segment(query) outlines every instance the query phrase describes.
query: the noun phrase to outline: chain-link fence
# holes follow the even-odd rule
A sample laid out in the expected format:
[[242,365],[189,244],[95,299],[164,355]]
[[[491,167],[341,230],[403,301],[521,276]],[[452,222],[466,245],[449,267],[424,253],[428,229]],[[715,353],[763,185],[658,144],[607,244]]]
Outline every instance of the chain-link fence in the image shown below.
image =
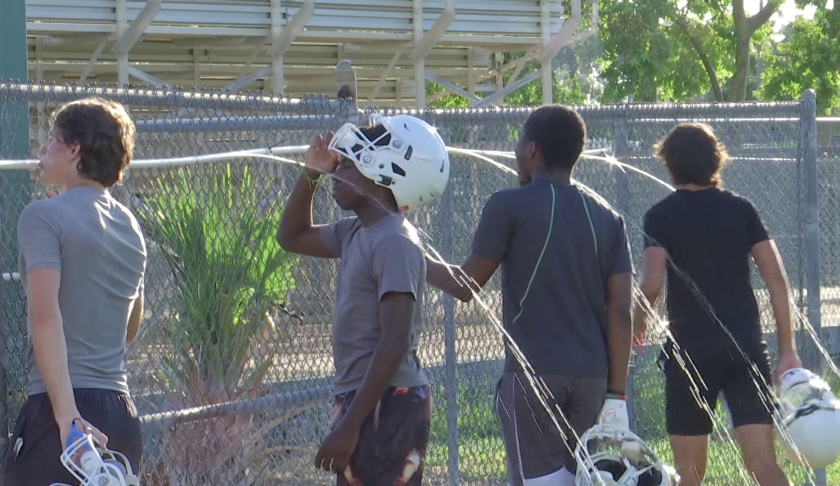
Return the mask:
[[[127,361],[131,391],[144,421],[145,445],[141,484],[195,485],[214,484],[331,484],[334,478],[313,468],[312,459],[326,432],[332,405],[331,317],[337,262],[285,254],[273,240],[282,204],[299,174],[299,166],[267,158],[243,157],[206,162],[153,160],[282,146],[300,146],[349,120],[362,120],[376,109],[357,110],[352,103],[320,96],[297,100],[241,95],[148,89],[120,90],[89,86],[57,87],[0,83],[0,160],[31,159],[47,137],[49,115],[64,101],[96,95],[120,101],[129,109],[139,130],[134,162],[126,181],[112,192],[136,213],[146,233],[149,252],[145,319],[140,335],[129,345]],[[637,269],[641,258],[641,222],[645,210],[669,193],[667,174],[652,148],[679,120],[700,120],[712,125],[734,160],[724,173],[725,186],[754,200],[784,259],[800,312],[807,308],[813,325],[819,326],[819,292],[805,292],[809,288],[829,290],[838,277],[832,256],[837,196],[830,160],[819,159],[820,224],[816,225],[816,169],[814,100],[787,103],[726,105],[616,105],[578,108],[589,130],[588,150],[602,149],[645,174],[587,157],[580,162],[573,177],[604,197],[626,217]],[[432,288],[427,291],[420,357],[432,382],[434,409],[425,484],[505,484],[506,469],[501,430],[492,405],[495,385],[502,368],[502,337],[479,303],[462,304]],[[0,170],[0,214],[4,280],[0,292],[0,329],[5,344],[0,369],[0,422],[4,441],[26,394],[25,297],[17,276],[16,220],[26,202],[49,196],[32,166],[21,163]],[[449,262],[460,263],[468,256],[481,209],[491,193],[517,183],[514,176],[476,157],[453,153],[450,183],[442,200],[410,216],[428,237],[425,241]],[[411,112],[436,126],[450,145],[470,149],[511,151],[530,109],[438,110]],[[663,379],[655,363],[660,335],[634,356],[630,390],[633,427],[665,461],[673,463],[664,426]],[[743,484],[739,457],[726,443],[714,438],[706,484]],[[325,223],[343,216],[323,187],[316,193],[315,223]],[[500,278],[496,275],[481,294],[496,319],[501,318]],[[754,281],[771,343],[773,326],[769,300],[760,279]],[[785,468],[802,484],[806,473],[786,462]],[[836,316],[829,304],[822,307],[825,322]],[[814,369],[820,358],[806,350]],[[837,340],[824,338],[834,355]],[[236,305],[219,304],[239,295]],[[820,264],[809,266],[820,251]],[[301,153],[282,156],[302,160]]]

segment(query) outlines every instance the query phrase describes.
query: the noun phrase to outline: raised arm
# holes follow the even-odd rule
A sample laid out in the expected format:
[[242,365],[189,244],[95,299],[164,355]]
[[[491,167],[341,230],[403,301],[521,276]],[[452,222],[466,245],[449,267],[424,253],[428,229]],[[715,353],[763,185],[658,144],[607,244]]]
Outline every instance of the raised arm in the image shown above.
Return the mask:
[[338,157],[327,150],[332,134],[325,136],[318,136],[311,144],[306,154],[306,165],[299,176],[292,191],[285,204],[276,236],[277,241],[284,250],[304,255],[327,258],[336,258],[341,256],[323,244],[320,234],[320,226],[312,224],[312,208],[317,185],[323,175],[333,173],[337,167]]

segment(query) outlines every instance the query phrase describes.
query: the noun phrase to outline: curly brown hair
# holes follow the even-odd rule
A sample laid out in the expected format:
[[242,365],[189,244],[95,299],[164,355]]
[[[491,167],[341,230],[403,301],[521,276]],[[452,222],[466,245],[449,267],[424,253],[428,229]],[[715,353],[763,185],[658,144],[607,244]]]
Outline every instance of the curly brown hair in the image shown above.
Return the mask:
[[729,159],[726,148],[720,143],[709,125],[701,123],[680,123],[655,147],[656,156],[663,160],[676,184],[692,184],[718,186],[722,185],[721,172]]
[[97,97],[90,97],[63,104],[53,115],[52,125],[60,132],[64,142],[69,145],[78,144],[80,149],[80,158],[77,167],[81,177],[100,183],[106,188],[121,182],[123,174],[132,159],[136,133],[136,128],[124,107],[118,103]]

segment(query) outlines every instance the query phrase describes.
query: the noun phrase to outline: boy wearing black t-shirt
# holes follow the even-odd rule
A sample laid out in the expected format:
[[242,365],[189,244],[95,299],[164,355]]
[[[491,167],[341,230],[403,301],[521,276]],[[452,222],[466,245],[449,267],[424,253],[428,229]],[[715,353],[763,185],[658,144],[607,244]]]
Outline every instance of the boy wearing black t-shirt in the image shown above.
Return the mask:
[[[668,292],[666,303],[672,338],[666,345],[664,370],[666,379],[666,420],[677,471],[682,478],[681,486],[700,485],[705,474],[709,436],[713,429],[712,417],[695,399],[695,386],[710,409],[714,411],[718,394],[722,392],[729,408],[736,438],[741,446],[746,466],[762,486],[789,484],[774,455],[770,359],[763,341],[758,308],[750,281],[749,257],[753,258],[769,291],[778,330],[779,359],[776,376],[791,368],[801,366],[792,336],[787,277],[775,244],[769,237],[753,204],[745,198],[720,188],[720,172],[727,158],[726,150],[717,140],[710,127],[702,124],[686,123],[678,125],[657,147],[657,156],[663,159],[677,190],[651,208],[644,217],[644,275],[641,290],[650,304],[657,302],[667,274]],[[644,335],[646,326],[643,305],[636,309],[636,342]],[[676,355],[681,357],[687,371],[681,366]]]

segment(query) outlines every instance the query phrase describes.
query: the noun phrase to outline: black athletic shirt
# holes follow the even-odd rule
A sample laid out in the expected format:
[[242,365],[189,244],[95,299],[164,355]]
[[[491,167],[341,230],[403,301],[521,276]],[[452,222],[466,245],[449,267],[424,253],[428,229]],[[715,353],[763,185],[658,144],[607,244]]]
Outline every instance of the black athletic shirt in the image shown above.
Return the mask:
[[[538,374],[608,378],[608,354],[606,336],[606,282],[611,275],[633,272],[623,217],[583,192],[575,186],[538,178],[526,186],[504,189],[492,195],[484,207],[474,239],[473,252],[501,263],[502,278],[503,322],[507,331]],[[505,371],[521,370],[505,338]],[[553,225],[551,221],[552,197],[556,198]]]
[[[753,204],[746,198],[722,189],[712,188],[698,191],[678,190],[655,205],[646,213],[644,220],[644,247],[659,246],[665,249],[670,257],[667,267],[667,306],[670,329],[676,340],[685,349],[701,350],[708,346],[731,344],[731,339],[720,326],[721,322],[746,352],[757,351],[762,342],[759,311],[750,280],[750,252],[755,244],[768,239],[768,234]],[[703,300],[710,306],[720,323],[711,316]]]

